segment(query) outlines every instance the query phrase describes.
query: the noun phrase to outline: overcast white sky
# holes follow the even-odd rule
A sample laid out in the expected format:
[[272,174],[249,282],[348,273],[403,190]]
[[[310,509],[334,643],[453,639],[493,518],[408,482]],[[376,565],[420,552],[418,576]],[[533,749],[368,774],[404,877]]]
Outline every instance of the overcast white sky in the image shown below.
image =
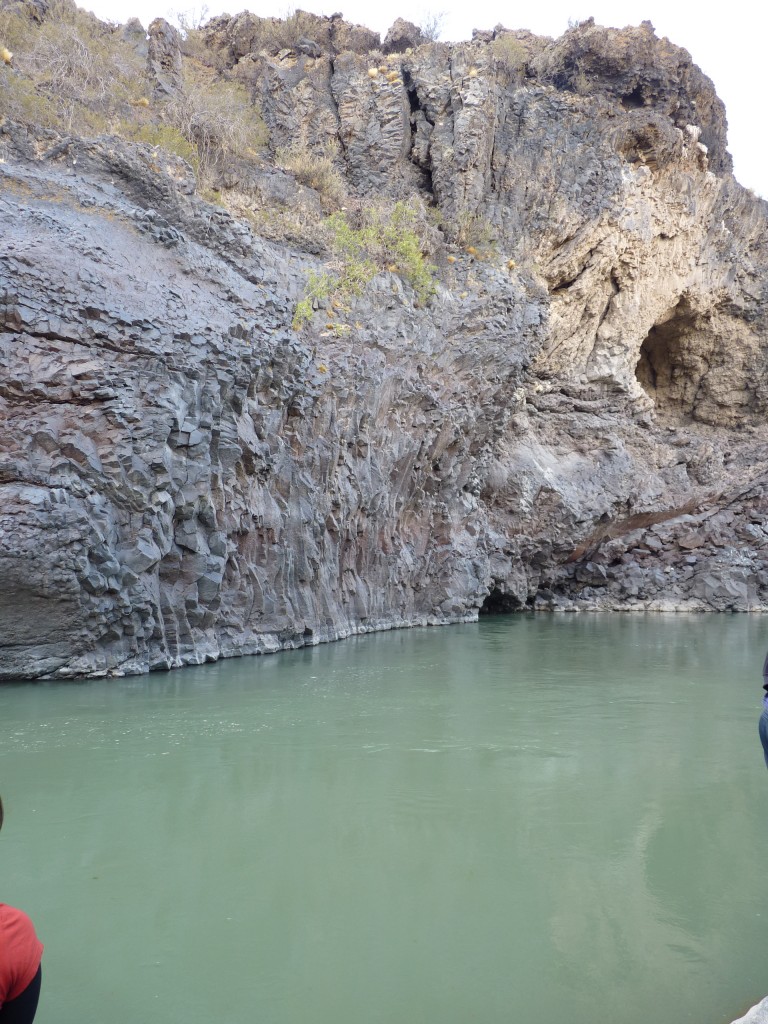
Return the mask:
[[[207,0],[206,17],[248,9],[261,16],[284,16],[295,7],[325,15],[341,11],[347,20],[366,25],[383,35],[398,15],[419,24],[430,14],[445,13],[441,38],[452,41],[471,37],[472,28],[491,28],[500,23],[509,28],[527,28],[539,34],[557,36],[567,29],[569,20],[583,20],[593,15],[598,24],[620,27],[650,19],[658,34],[687,49],[704,72],[714,81],[718,94],[727,106],[729,147],[734,159],[736,179],[768,199],[768,146],[766,139],[762,75],[768,38],[768,4],[763,0],[733,0],[715,5],[711,0],[573,0],[541,0],[518,5],[504,4],[497,0],[474,0],[470,3],[453,0],[413,0],[409,3],[388,2],[374,5],[364,0],[284,0],[248,3],[244,0]],[[79,0],[80,5],[94,11],[101,19],[122,22],[135,15],[146,27],[155,16],[168,17],[178,11],[199,15],[203,10],[202,0]]]

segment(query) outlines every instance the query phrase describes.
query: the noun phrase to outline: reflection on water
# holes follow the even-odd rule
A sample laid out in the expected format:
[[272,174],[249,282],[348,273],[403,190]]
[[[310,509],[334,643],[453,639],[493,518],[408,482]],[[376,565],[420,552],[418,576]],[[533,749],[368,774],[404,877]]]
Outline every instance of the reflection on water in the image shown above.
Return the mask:
[[762,657],[768,644],[768,619],[744,616],[584,616],[486,619],[476,625],[380,634],[325,647],[124,681],[7,686],[0,689],[0,788],[7,802],[7,824],[0,841],[3,899],[29,909],[47,946],[40,1024],[135,1021],[312,1024],[455,1024],[567,1019],[571,1024],[730,1021],[768,992],[767,931],[768,780],[757,735]]

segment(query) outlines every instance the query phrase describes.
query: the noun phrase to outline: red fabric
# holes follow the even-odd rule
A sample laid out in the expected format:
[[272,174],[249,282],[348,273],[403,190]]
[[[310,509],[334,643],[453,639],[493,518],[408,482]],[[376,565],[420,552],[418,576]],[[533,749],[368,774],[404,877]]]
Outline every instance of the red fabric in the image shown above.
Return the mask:
[[0,1005],[14,999],[20,995],[34,978],[40,964],[44,946],[38,940],[32,923],[28,916],[20,910],[0,903]]

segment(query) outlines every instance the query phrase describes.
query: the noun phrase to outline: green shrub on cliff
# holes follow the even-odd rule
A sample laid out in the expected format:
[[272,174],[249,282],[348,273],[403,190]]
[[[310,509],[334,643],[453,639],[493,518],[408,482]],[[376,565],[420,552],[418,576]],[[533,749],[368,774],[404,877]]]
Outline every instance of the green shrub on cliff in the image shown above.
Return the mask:
[[308,324],[311,320],[313,315],[315,302],[324,302],[338,289],[338,280],[327,274],[310,271],[308,278],[304,296],[298,303],[294,312],[293,323],[294,330],[299,330]]
[[396,204],[384,226],[383,235],[385,255],[392,255],[397,270],[412,286],[419,302],[424,304],[434,293],[436,267],[426,262],[423,251],[423,240],[417,232],[418,219],[415,209],[406,203],[401,202]]
[[411,203],[399,202],[390,207],[383,205],[367,207],[360,211],[355,223],[347,211],[336,212],[326,220],[330,254],[330,273],[310,274],[304,296],[297,306],[294,315],[293,325],[297,330],[309,323],[315,305],[327,300],[339,307],[359,293],[379,273],[385,270],[399,275],[413,288],[417,302],[424,305],[434,292],[436,268],[428,262],[424,251],[427,247],[423,212]]
[[398,274],[412,286],[419,302],[426,302],[433,292],[435,267],[427,263],[424,254],[424,238],[418,234],[419,218],[414,205],[400,201],[390,209],[384,206],[367,207],[360,213],[360,226],[353,226],[345,212],[341,211],[331,216],[328,221],[332,239],[331,249],[341,262],[340,278],[344,291],[355,295],[381,270],[386,269]]

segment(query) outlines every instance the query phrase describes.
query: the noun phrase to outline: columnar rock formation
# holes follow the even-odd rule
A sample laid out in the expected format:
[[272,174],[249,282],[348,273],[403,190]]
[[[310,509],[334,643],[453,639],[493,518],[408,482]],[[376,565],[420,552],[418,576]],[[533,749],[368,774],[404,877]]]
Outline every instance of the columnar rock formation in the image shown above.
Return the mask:
[[[496,29],[465,43],[408,45],[408,25],[390,34],[386,54],[369,31],[324,17],[292,47],[254,52],[262,19],[215,18],[206,30],[208,47],[257,90],[273,153],[297,142],[318,154],[335,152],[354,202],[416,194],[437,212],[445,235],[435,296],[421,304],[394,270],[382,271],[353,303],[347,330],[329,330],[320,315],[301,333],[290,325],[309,272],[324,262],[310,244],[271,238],[197,196],[191,168],[163,151],[109,137],[78,139],[8,121],[0,129],[3,274],[0,287],[0,676],[32,678],[138,672],[340,638],[369,629],[471,620],[482,610],[545,609],[768,610],[768,208],[731,177],[723,105],[685,52],[656,37],[650,25],[619,31],[583,24],[556,41]],[[253,173],[268,203],[321,202],[267,160]],[[167,33],[154,22],[149,52],[170,91],[178,67],[157,49]]]

